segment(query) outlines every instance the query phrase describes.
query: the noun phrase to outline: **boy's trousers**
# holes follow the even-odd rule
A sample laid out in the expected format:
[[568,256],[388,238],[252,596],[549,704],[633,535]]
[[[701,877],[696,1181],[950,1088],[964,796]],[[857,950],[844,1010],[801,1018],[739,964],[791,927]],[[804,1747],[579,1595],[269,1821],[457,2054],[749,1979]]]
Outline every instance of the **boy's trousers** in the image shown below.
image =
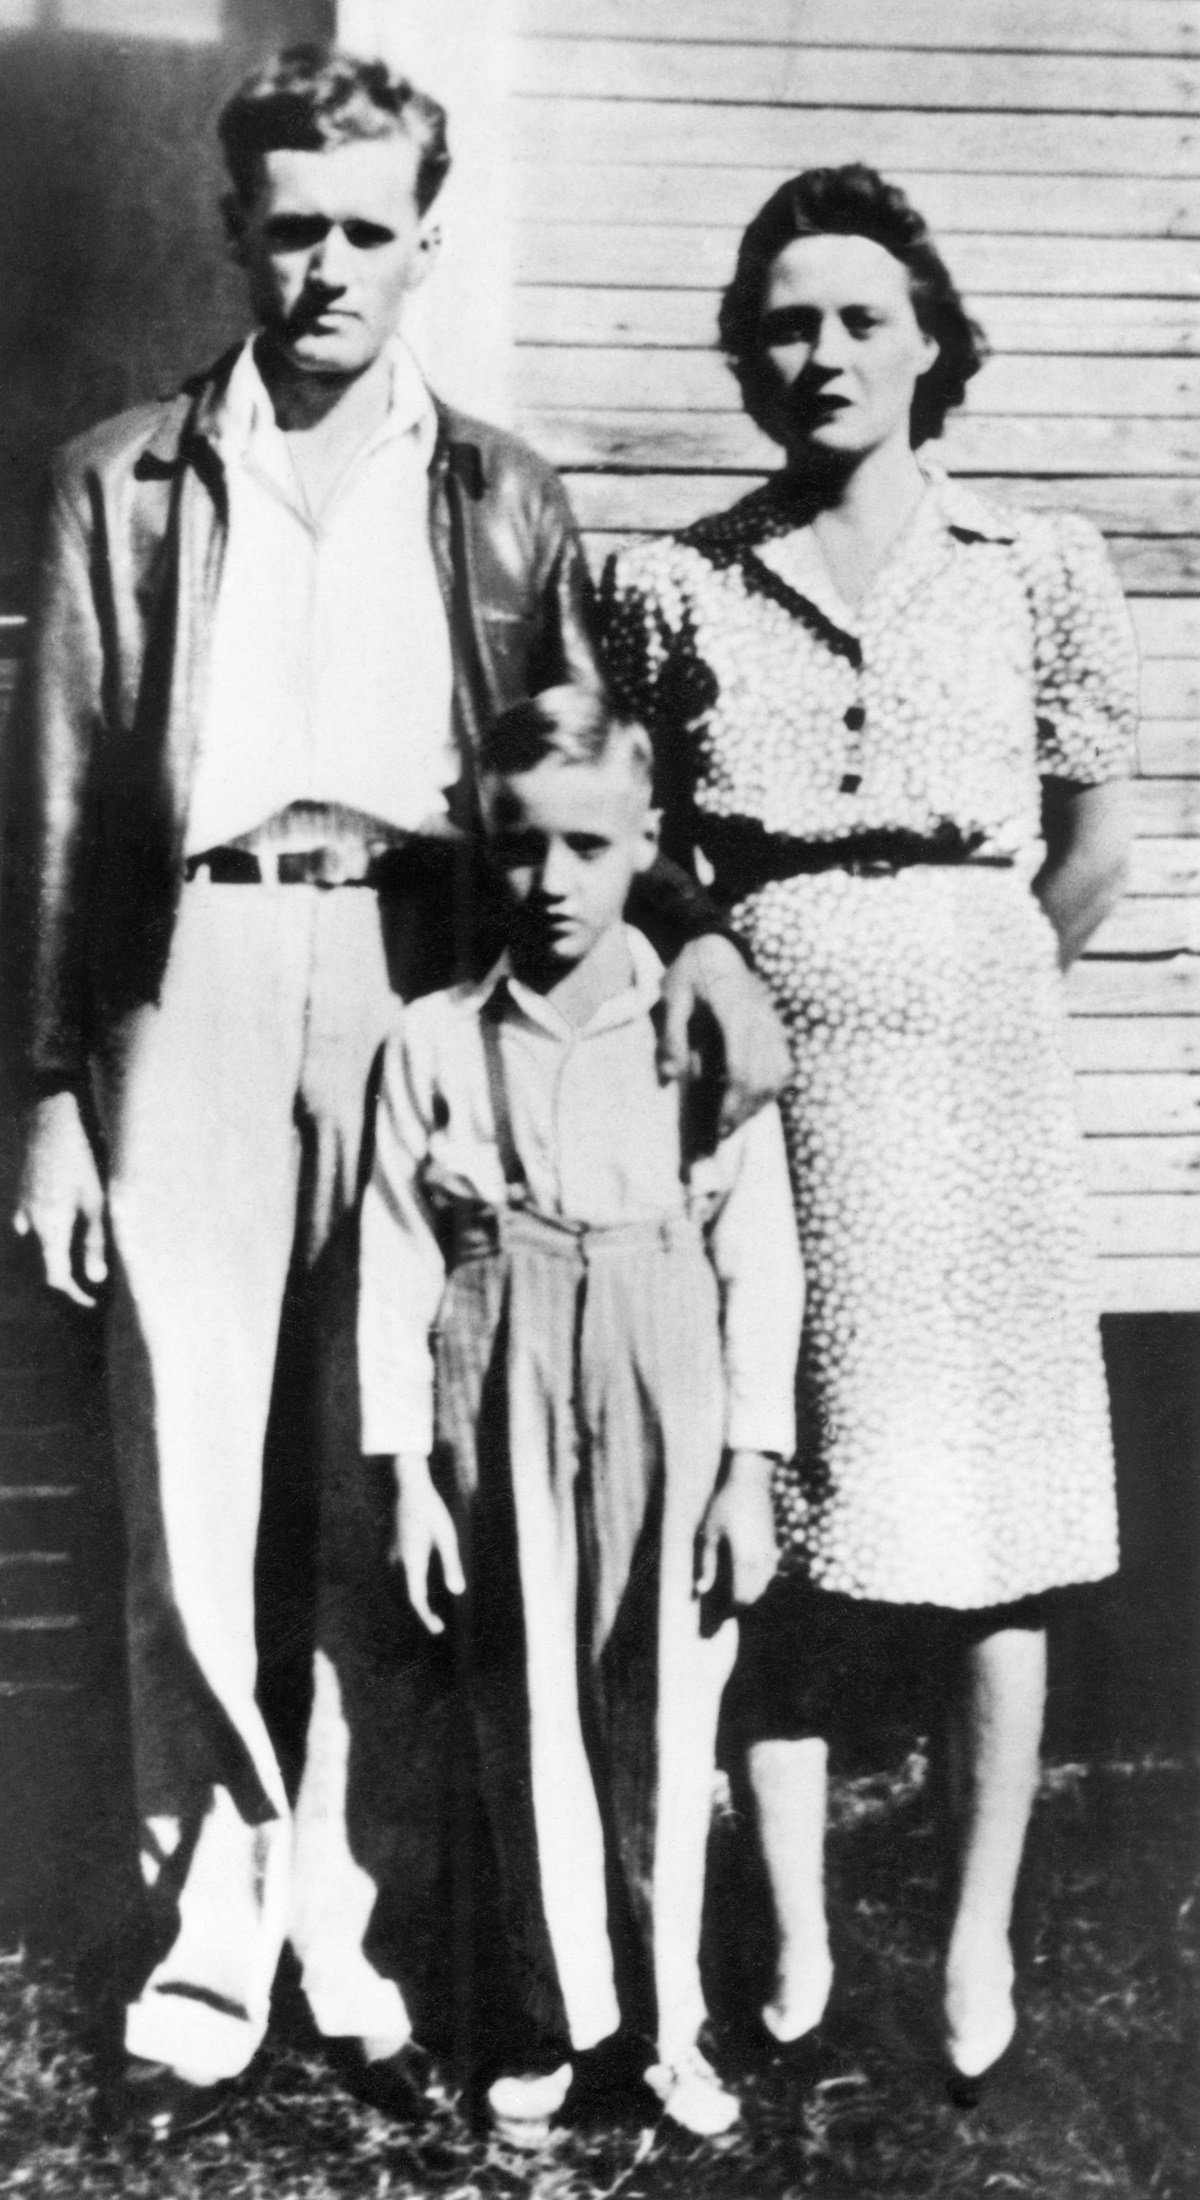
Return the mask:
[[705,2015],[698,1965],[718,1708],[737,1642],[732,1619],[707,1632],[693,1587],[696,1535],[717,1477],[724,1431],[717,1283],[696,1226],[685,1217],[591,1229],[516,1208],[460,1215],[436,1336],[439,1470],[459,1524],[468,1589],[459,1619],[462,1661],[518,2009],[518,2031],[587,2049],[620,2022],[620,1908],[636,1920],[656,2000],[659,2054],[669,2060],[694,2039]]

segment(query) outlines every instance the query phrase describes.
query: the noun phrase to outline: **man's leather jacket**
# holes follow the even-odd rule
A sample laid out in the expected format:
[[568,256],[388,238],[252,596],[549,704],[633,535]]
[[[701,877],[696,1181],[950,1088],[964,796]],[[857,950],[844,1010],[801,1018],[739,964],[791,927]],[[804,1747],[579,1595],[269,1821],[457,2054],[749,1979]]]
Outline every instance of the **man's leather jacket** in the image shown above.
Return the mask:
[[[183,875],[184,836],[228,517],[223,471],[212,440],[234,354],[172,398],[111,419],[64,447],[53,463],[28,659],[15,710],[7,803],[3,935],[11,1049],[21,1086],[31,1094],[81,1082],[88,1057],[124,1011],[159,994]],[[552,471],[516,438],[438,404],[438,435],[430,473],[430,535],[452,637],[455,729],[464,764],[451,812],[468,827],[475,817],[473,759],[481,732],[497,711],[522,696],[567,679],[596,683],[590,590],[583,555],[563,491]]]

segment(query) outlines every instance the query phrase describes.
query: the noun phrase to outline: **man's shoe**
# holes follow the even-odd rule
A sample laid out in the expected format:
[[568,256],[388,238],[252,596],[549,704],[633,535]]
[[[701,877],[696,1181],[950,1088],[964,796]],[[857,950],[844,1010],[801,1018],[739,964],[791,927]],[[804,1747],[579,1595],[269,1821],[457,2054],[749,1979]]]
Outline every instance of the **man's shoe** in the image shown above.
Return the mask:
[[131,2056],[101,2107],[102,2125],[161,2144],[194,2132],[213,2121],[219,2114],[229,2094],[229,2081],[200,2086],[184,2079],[168,2065]]
[[409,2125],[424,2123],[430,2112],[429,2095],[430,2059],[426,2051],[412,2039],[385,2056],[368,2058],[358,2040],[330,2041],[332,2063],[349,2091],[359,2100],[394,2122]]

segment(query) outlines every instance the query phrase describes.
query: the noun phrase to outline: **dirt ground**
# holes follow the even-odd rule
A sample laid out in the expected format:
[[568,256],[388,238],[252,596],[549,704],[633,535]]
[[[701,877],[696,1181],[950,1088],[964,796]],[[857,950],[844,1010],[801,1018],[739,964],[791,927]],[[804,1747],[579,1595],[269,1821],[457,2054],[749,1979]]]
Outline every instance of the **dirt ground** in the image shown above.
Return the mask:
[[730,1815],[715,1829],[709,1966],[719,2059],[743,2094],[744,2122],[728,2139],[702,2144],[648,2123],[559,2132],[539,2154],[518,2154],[473,2128],[447,2069],[426,2130],[410,2135],[348,2098],[304,2025],[285,1978],[270,2039],[214,2126],[171,2151],[98,2134],[92,1987],[66,1961],[12,1948],[0,1956],[0,2190],[63,2200],[200,2200],[418,2200],[494,2200],[520,2194],[552,2200],[768,2200],[814,2193],[826,2200],[963,2200],[1023,2193],[1041,2200],[1193,2200],[1200,2187],[1200,1934],[1196,1904],[1200,1779],[1184,1762],[1048,1768],[1033,1832],[1021,1926],[1019,2048],[979,2107],[963,2112],[947,2098],[937,2046],[937,1845],[918,1760],[885,1775],[838,1784],[830,1863],[838,1981],[827,2036],[814,2066],[799,2073],[755,2064],[740,2040],[738,2017],[751,2002],[764,1947],[744,1828]]

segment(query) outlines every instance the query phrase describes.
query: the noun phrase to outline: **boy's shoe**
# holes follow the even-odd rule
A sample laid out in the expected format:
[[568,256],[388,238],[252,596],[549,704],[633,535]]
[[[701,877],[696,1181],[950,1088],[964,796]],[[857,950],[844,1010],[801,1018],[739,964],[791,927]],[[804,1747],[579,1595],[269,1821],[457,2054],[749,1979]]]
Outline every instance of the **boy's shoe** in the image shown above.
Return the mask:
[[97,2131],[105,2137],[124,2132],[162,2145],[195,2132],[213,2121],[220,2113],[231,2091],[228,2081],[200,2086],[183,2079],[169,2065],[129,2055],[116,2083],[105,2088],[97,2110]]
[[683,2129],[699,2137],[714,2137],[729,2131],[740,2119],[740,2104],[736,2096],[724,2086],[698,2046],[691,2046],[671,2064],[653,2064],[645,2073],[646,2083],[661,2102],[664,2114]]
[[562,2110],[572,2083],[573,2067],[570,2061],[566,2061],[549,2071],[502,2074],[488,2086],[486,2096],[492,2123],[499,2136],[516,2146],[527,2148],[541,2147],[549,2139],[552,2121]]

